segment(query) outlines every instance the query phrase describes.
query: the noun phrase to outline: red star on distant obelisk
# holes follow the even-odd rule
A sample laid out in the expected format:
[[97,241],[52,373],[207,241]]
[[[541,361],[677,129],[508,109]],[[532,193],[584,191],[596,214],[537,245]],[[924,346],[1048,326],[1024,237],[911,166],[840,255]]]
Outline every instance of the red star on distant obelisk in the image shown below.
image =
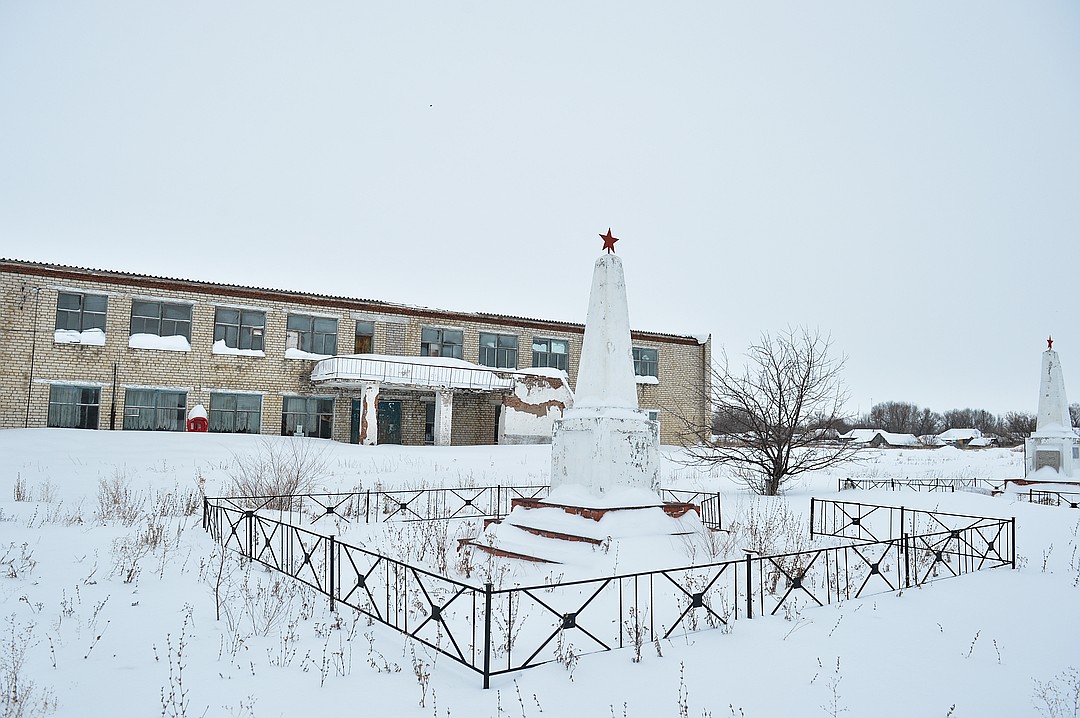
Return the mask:
[[1052,343],[1053,345],[1052,335],[1050,338],[1049,336],[1047,340],[1048,344],[1048,351],[1052,350]]
[[615,253],[614,244],[619,239],[612,236],[610,226],[606,234],[600,234],[599,236],[603,239],[604,243],[602,249],[606,250],[610,253]]

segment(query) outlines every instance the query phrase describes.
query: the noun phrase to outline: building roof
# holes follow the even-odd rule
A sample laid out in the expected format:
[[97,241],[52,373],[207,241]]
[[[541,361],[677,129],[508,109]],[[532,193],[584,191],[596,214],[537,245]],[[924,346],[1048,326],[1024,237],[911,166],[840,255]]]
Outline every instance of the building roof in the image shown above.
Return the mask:
[[[453,319],[472,322],[562,331],[568,333],[584,334],[584,324],[492,313],[453,311],[374,300],[269,288],[148,275],[118,271],[0,258],[0,270],[60,279],[74,279],[88,281],[105,281],[141,287],[149,287],[171,290],[212,292],[265,301],[287,301],[291,299],[313,305],[444,320]],[[659,332],[632,330],[632,339],[691,345],[701,345],[708,341],[708,337],[671,334]]]
[[853,429],[848,432],[839,435],[838,439],[855,443],[872,443],[879,435],[882,441],[891,446],[919,446],[919,439],[912,434],[893,433],[878,429]]
[[938,439],[947,443],[957,441],[968,441],[972,439],[981,438],[983,433],[979,430],[974,428],[951,428],[937,435]]

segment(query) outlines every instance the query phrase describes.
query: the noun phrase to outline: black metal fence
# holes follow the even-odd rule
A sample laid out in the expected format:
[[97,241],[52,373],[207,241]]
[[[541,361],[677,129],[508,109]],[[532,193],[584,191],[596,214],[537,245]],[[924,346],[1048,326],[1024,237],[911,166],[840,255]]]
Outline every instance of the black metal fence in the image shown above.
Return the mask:
[[838,480],[838,490],[855,489],[871,490],[882,489],[895,491],[908,490],[919,492],[943,492],[968,491],[993,493],[1003,491],[1006,483],[1004,479],[958,478],[877,478],[855,479],[843,478]]
[[1080,508],[1080,492],[1073,492],[1043,489],[1030,489],[1025,493],[1018,493],[1017,496],[1020,500],[1025,500],[1034,504],[1052,506],[1063,506],[1074,509]]
[[743,558],[575,581],[556,581],[528,586],[504,586],[460,580],[319,534],[297,525],[260,514],[242,499],[207,499],[203,525],[220,545],[290,576],[328,596],[332,609],[340,603],[400,632],[478,673],[487,688],[492,677],[554,661],[569,663],[582,654],[630,646],[639,651],[653,641],[705,629],[723,627],[735,620],[763,614],[798,614],[803,608],[916,586],[986,568],[1015,565],[1015,521],[838,501],[811,499],[811,535],[844,538],[844,544],[772,556],[748,554]]
[[[290,523],[305,522],[315,524],[321,519],[335,517],[347,522],[370,523],[421,521],[480,518],[501,518],[510,512],[514,498],[530,499],[545,498],[551,489],[548,485],[498,486],[383,490],[331,493],[266,496],[206,498],[207,502],[226,505],[238,510],[250,510],[259,512],[276,511],[283,520],[286,513],[293,515]],[[686,490],[660,489],[660,496],[665,502],[692,503],[699,506],[702,523],[710,529],[721,529],[721,495],[716,492],[698,492]]]

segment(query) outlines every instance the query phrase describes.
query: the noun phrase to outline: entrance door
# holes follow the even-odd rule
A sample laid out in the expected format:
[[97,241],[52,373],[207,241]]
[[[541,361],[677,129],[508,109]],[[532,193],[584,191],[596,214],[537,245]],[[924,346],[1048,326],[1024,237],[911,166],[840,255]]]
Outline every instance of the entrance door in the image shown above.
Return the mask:
[[351,415],[350,432],[350,443],[358,445],[360,433],[362,412],[362,400],[358,399],[352,399],[350,417]]
[[378,444],[402,444],[401,429],[401,401],[379,401],[377,409],[378,433]]

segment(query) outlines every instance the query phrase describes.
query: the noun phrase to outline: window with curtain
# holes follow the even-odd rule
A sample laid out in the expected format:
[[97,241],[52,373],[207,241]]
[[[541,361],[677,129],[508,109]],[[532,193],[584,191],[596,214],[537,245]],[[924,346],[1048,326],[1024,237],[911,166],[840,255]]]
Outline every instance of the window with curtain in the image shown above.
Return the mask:
[[184,431],[186,427],[186,392],[178,391],[143,389],[128,389],[125,394],[124,422],[123,430],[160,431]]
[[67,386],[51,385],[50,392],[47,426],[57,428],[99,429],[100,387]]
[[209,424],[209,431],[221,433],[241,433],[256,434],[260,433],[261,425],[262,395],[212,393],[210,401]]

